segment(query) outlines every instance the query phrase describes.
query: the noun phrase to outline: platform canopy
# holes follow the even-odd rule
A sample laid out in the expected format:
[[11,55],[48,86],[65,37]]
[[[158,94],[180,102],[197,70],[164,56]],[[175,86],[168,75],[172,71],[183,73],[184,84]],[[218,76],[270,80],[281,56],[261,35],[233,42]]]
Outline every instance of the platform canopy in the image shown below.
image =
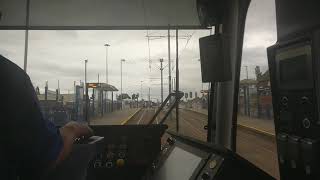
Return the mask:
[[169,24],[173,28],[177,27],[180,29],[202,29],[198,18],[196,0],[0,0],[0,7],[1,16],[0,23],[0,29],[41,29],[66,30],[71,29],[78,30],[110,29],[114,30],[137,29],[167,29]]
[[87,83],[87,87],[90,88],[101,89],[99,90],[106,91],[118,91],[118,89],[114,86],[109,84],[103,83]]

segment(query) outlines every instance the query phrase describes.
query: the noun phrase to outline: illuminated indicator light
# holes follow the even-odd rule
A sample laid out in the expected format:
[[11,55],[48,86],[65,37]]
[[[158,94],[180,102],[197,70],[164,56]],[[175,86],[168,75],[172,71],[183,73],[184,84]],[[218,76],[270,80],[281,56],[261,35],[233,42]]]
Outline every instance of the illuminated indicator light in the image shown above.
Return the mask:
[[215,168],[217,164],[216,160],[212,160],[209,164],[209,168],[212,169],[214,169]]
[[117,167],[122,167],[126,164],[125,163],[124,159],[118,159],[116,162]]

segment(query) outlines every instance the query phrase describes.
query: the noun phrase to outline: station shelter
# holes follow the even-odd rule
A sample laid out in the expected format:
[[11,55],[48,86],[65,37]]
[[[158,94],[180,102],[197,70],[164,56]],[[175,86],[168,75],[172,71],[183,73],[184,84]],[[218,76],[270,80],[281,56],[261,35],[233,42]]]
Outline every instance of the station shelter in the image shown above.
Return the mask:
[[[103,83],[86,83],[86,111],[88,116],[92,117],[103,116],[103,115],[120,109],[121,107],[121,102],[118,102],[114,96],[114,92],[119,90],[114,86],[109,84]],[[89,92],[93,92],[91,93],[89,95]]]

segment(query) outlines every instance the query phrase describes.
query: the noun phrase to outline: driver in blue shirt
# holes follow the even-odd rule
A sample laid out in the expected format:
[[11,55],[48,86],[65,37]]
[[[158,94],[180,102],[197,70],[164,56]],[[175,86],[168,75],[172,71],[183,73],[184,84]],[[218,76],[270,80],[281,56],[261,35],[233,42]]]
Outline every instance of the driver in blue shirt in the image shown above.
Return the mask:
[[0,144],[0,166],[1,177],[5,179],[31,179],[35,180],[44,177],[46,173],[63,161],[69,155],[72,150],[73,144],[75,139],[82,136],[92,136],[92,131],[88,126],[74,122],[69,123],[59,129],[54,124],[43,117],[40,108],[36,93],[28,75],[19,67],[4,57],[0,55],[0,78],[1,88],[0,97],[1,111],[0,115],[1,119]]

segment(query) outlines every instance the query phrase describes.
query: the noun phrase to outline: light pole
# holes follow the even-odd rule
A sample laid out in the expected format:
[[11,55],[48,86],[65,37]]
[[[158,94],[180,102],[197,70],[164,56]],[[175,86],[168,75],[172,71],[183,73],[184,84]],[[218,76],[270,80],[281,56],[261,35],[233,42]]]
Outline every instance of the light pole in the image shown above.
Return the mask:
[[89,99],[88,94],[88,90],[86,85],[87,81],[87,64],[88,60],[86,58],[85,63],[85,79],[84,92],[86,93],[85,96],[85,119],[89,124],[88,114],[89,102],[87,101],[89,101],[88,97]]
[[120,62],[121,78],[121,92],[120,96],[121,102],[121,109],[122,107],[122,100],[123,96],[122,91],[122,63],[125,62],[125,59],[121,59]]
[[108,84],[108,47],[111,45],[108,44],[103,45],[106,47],[106,84]]
[[244,66],[246,69],[246,78],[247,82],[246,91],[246,98],[247,104],[246,102],[247,108],[247,114],[250,118],[250,110],[251,112],[250,107],[250,87],[248,75],[248,66]]
[[88,59],[86,59],[85,62],[85,87],[86,89],[87,77],[87,67]]
[[[106,47],[106,84],[108,84],[108,48],[110,45],[106,43],[104,46]],[[105,104],[107,106],[108,92],[109,91],[106,91]]]
[[163,68],[164,70],[163,65],[163,59],[160,59],[160,64],[161,64],[160,68],[161,74],[161,105],[163,102]]
[[179,52],[178,54],[179,50],[178,45],[179,45],[178,36],[179,38],[178,33],[178,27],[176,30],[176,83],[175,81],[176,87],[176,101],[178,102],[176,106],[176,132],[179,132],[179,100],[178,96],[179,90]]
[[[172,81],[171,72],[171,54],[170,39],[170,25],[168,25],[168,67],[169,71],[168,69],[169,77],[168,76],[169,80],[169,83],[168,81],[169,85],[169,94],[171,94],[172,90],[172,84],[171,79]],[[171,99],[170,97],[169,102],[171,105]]]
[[143,99],[142,96],[142,85],[143,81],[139,81],[141,82],[141,87],[140,91],[141,101]]

